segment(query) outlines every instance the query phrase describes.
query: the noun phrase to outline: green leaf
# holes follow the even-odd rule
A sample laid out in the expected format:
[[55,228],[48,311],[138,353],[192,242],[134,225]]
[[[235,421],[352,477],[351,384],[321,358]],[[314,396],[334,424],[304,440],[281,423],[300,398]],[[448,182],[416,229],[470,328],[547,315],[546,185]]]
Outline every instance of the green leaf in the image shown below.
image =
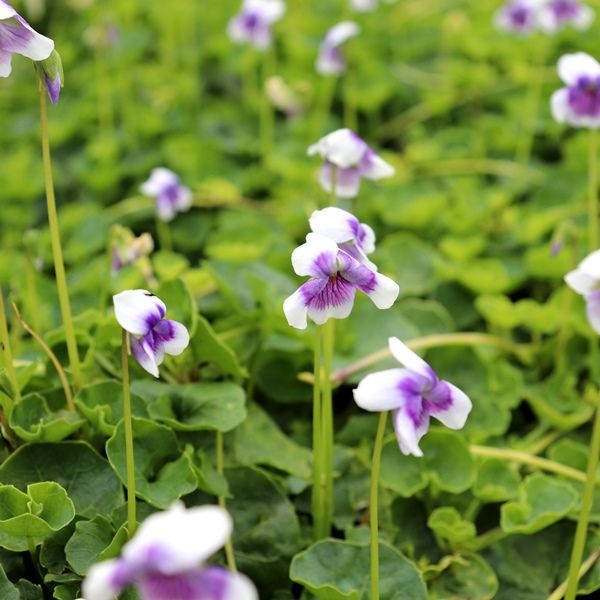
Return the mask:
[[[294,557],[290,569],[290,578],[303,586],[320,600],[367,600],[370,596],[370,548],[338,540],[324,540],[314,544]],[[389,600],[423,600],[427,598],[426,589],[420,573],[413,563],[396,550],[386,544],[380,543],[380,597]]]
[[[146,419],[132,418],[134,447],[136,495],[157,508],[166,509],[177,499],[195,490],[197,485],[197,479],[191,457],[191,450],[181,453],[176,436],[170,428]],[[127,486],[127,477],[124,422],[121,421],[105,445],[108,459],[123,484]]]
[[69,436],[80,428],[86,422],[74,411],[63,410],[56,412],[51,411],[45,398],[38,394],[28,394],[14,405],[10,414],[9,423],[11,427],[20,438],[28,442],[55,442],[60,441]]
[[21,600],[19,592],[16,586],[10,582],[1,564],[0,566],[0,597],[4,600]]
[[533,533],[542,529],[562,518],[574,507],[578,500],[578,494],[570,484],[540,473],[534,473],[525,479],[521,487],[518,501],[508,502],[501,507],[501,528],[508,533]]
[[455,543],[461,543],[473,539],[477,533],[475,526],[473,523],[462,518],[459,512],[453,507],[438,507],[430,515],[427,524],[436,534],[443,538]]
[[267,465],[304,479],[310,479],[312,471],[312,456],[309,450],[301,446],[284,434],[273,419],[256,404],[252,403],[248,407],[248,417],[235,432],[235,451],[237,460],[241,463],[250,465],[257,464]]
[[172,280],[163,282],[156,291],[156,295],[163,301],[168,308],[166,316],[167,319],[179,321],[187,327],[192,336],[195,331],[197,316],[197,311],[194,300],[189,290],[183,281],[179,279]]
[[473,494],[485,502],[497,502],[511,499],[517,496],[519,490],[520,478],[516,471],[507,462],[500,459],[492,458],[488,458],[481,461],[478,467],[477,478],[473,487]]
[[427,481],[420,461],[416,457],[402,455],[397,441],[394,438],[385,444],[382,451],[381,463],[380,482],[382,486],[391,490],[406,498],[410,498],[417,492],[427,486]]
[[77,514],[91,518],[97,514],[108,515],[115,508],[123,502],[123,493],[121,485],[107,461],[102,458],[87,442],[73,441],[29,444],[18,448],[0,467],[0,482],[13,485],[24,491],[28,484],[40,481],[51,480],[61,485],[67,492],[74,504]]

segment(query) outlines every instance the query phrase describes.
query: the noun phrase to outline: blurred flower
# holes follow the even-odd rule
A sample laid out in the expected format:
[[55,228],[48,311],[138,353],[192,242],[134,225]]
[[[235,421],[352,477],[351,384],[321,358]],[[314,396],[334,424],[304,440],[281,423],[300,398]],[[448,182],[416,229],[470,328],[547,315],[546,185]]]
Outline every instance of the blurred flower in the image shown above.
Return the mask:
[[374,10],[378,4],[378,0],[350,0],[350,4],[352,9],[358,12],[368,12]]
[[309,219],[309,223],[312,231],[325,236],[337,243],[340,249],[362,264],[373,270],[378,269],[366,256],[375,250],[375,233],[369,225],[361,223],[353,214],[336,207],[328,207],[321,210],[314,211]]
[[111,236],[112,241],[111,248],[111,274],[115,274],[120,270],[125,267],[133,265],[141,258],[149,256],[154,248],[154,243],[152,237],[149,233],[144,233],[138,237],[135,237],[132,232],[120,226],[114,226]]
[[311,277],[297,291],[285,300],[283,309],[290,326],[302,329],[307,328],[307,316],[320,326],[330,318],[344,319],[349,315],[353,306],[355,293],[357,289],[368,295],[378,308],[385,309],[392,306],[399,294],[399,287],[395,282],[361,264],[347,253],[339,249],[334,241],[317,233],[309,233],[306,239],[306,243],[296,248],[292,254],[292,265],[297,275]]
[[189,343],[189,333],[184,325],[176,321],[163,319],[166,313],[166,306],[161,300],[149,291],[141,289],[123,291],[113,296],[113,301],[116,319],[122,328],[130,334],[131,351],[140,366],[155,377],[159,376],[158,366],[163,362],[165,354],[177,356],[182,353]]
[[501,30],[519,35],[525,35],[533,31],[538,26],[538,15],[542,0],[509,0],[503,7],[496,12],[494,19],[496,27]]
[[406,455],[424,456],[418,443],[429,427],[430,416],[434,417],[451,429],[462,429],[472,408],[472,403],[466,394],[449,382],[439,379],[431,367],[397,338],[391,337],[388,344],[393,355],[405,368],[396,368],[370,374],[365,377],[354,391],[354,398],[359,407],[369,411],[379,412],[392,410],[394,427],[401,451]]
[[571,25],[578,30],[585,30],[590,26],[594,19],[594,11],[589,7],[576,0],[547,0],[541,7],[539,13],[539,24],[542,30],[548,33],[553,33],[566,26]]
[[150,196],[155,197],[157,213],[160,219],[167,222],[173,220],[177,212],[185,212],[191,207],[192,199],[192,195],[191,190],[181,184],[178,176],[167,168],[155,168],[151,173],[150,178],[142,185],[140,189],[143,194]]
[[594,128],[600,127],[600,63],[587,54],[581,52],[573,54],[568,54],[561,57],[558,62],[558,74],[567,87],[562,88],[553,94],[551,100],[551,107],[554,118],[560,123],[567,123],[575,127]]
[[321,44],[316,64],[316,69],[319,74],[324,75],[339,75],[345,72],[346,68],[346,61],[341,52],[340,46],[350,39],[358,35],[360,31],[360,27],[356,23],[349,21],[345,21],[336,25],[329,30],[325,36]]
[[41,61],[47,59],[54,49],[54,41],[36,32],[29,25],[5,0],[0,0],[0,77],[8,77],[12,69],[11,62],[12,54],[20,54],[34,61]]
[[296,91],[289,86],[282,77],[276,76],[269,77],[265,84],[265,88],[267,96],[272,104],[279,110],[285,113],[288,118],[292,119],[301,115],[304,107]]
[[64,84],[64,75],[60,56],[56,50],[53,50],[48,58],[42,61],[35,62],[34,65],[42,83],[45,87],[52,104],[57,104],[59,100],[60,92]]
[[320,172],[320,181],[323,188],[328,192],[332,192],[334,183],[336,197],[351,198],[358,194],[361,178],[375,180],[391,176],[395,173],[394,168],[378,156],[359,136],[349,129],[339,129],[322,138],[315,144],[308,148],[308,156],[318,154],[326,160]]
[[177,502],[169,510],[151,515],[144,521],[136,534],[123,548],[121,557],[96,564],[90,570],[82,586],[83,596],[88,600],[110,600],[128,586],[135,586],[141,600],[259,600],[253,584],[243,575],[232,573],[221,567],[202,565],[209,557],[223,546],[231,534],[232,524],[229,514],[222,508],[215,506],[205,506],[186,509],[182,502]]
[[568,273],[564,278],[566,283],[577,293],[584,297],[586,304],[586,312],[588,320],[591,326],[596,333],[600,334],[600,250],[596,250],[585,258],[576,269]]
[[231,39],[237,43],[249,43],[262,50],[269,48],[272,43],[272,35],[271,26],[282,17],[286,9],[285,3],[281,0],[244,0],[240,13],[231,19],[228,24],[228,33]]

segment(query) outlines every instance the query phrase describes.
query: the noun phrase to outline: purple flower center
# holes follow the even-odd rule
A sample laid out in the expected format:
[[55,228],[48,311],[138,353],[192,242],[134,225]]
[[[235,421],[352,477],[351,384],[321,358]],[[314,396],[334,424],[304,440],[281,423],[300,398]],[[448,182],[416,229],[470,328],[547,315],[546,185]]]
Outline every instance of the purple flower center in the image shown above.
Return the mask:
[[576,84],[568,89],[568,103],[573,112],[580,117],[596,117],[600,116],[600,76],[596,76],[592,77],[585,75],[579,77]]
[[557,21],[562,22],[571,20],[575,18],[580,9],[580,4],[575,0],[551,0],[550,7]]
[[165,187],[162,192],[161,196],[166,200],[173,205],[177,203],[180,193],[180,187],[178,183],[174,182]]
[[532,11],[528,7],[520,5],[515,6],[511,6],[508,10],[508,18],[512,25],[517,29],[525,29],[529,27],[533,16]]
[[253,12],[245,12],[242,16],[242,20],[243,26],[247,31],[252,32],[256,31],[262,25],[259,13]]

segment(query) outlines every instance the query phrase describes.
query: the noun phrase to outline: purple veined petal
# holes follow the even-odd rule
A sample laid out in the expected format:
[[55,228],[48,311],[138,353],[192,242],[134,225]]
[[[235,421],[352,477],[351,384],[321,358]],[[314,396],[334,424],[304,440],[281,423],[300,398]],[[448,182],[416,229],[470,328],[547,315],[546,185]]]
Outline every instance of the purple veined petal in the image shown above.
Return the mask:
[[129,581],[123,582],[115,582],[116,576],[119,570],[121,561],[117,560],[108,560],[96,564],[92,566],[82,584],[82,595],[87,600],[111,600],[125,587],[130,583]]
[[429,413],[450,429],[461,429],[464,425],[469,414],[472,408],[472,403],[468,396],[460,389],[447,381],[441,379],[431,391],[426,394],[426,406]]
[[215,505],[196,507],[186,509],[182,502],[176,502],[166,511],[154,513],[144,521],[133,538],[124,547],[122,557],[125,562],[135,568],[147,561],[149,551],[156,553],[157,558],[152,565],[152,569],[165,575],[171,575],[196,569],[213,554],[223,546],[231,534],[233,523],[227,511]]
[[568,54],[561,57],[558,62],[558,73],[560,78],[569,86],[576,85],[580,77],[586,76],[593,77],[600,75],[600,63],[588,54],[579,51],[578,53]]
[[597,288],[600,283],[598,279],[586,273],[579,268],[578,268],[565,275],[564,279],[568,286],[577,293],[582,295],[592,293]]
[[405,397],[400,390],[400,384],[406,377],[410,377],[411,373],[409,370],[405,369],[394,368],[369,374],[362,379],[357,388],[353,390],[354,400],[359,407],[365,410],[373,412],[379,412],[396,409],[402,407],[405,403]]
[[11,74],[12,70],[12,63],[11,65],[12,58],[12,54],[9,52],[5,52],[0,49],[0,77],[7,77]]
[[56,79],[52,80],[47,76],[44,77],[45,86],[49,97],[52,103],[52,104],[56,105],[58,103],[62,86],[60,75],[57,74]]
[[364,251],[358,246],[352,242],[339,244],[339,249],[344,252],[350,256],[355,260],[366,267],[372,271],[377,271],[378,269],[377,265],[370,260],[368,258]]
[[159,298],[147,290],[141,289],[127,290],[113,296],[113,302],[116,318],[123,329],[136,336],[144,336],[163,318],[166,313],[166,306]]
[[356,289],[354,285],[339,275],[325,279],[317,279],[309,280],[298,289],[302,295],[308,311],[308,315],[316,324],[321,325],[331,318],[344,319],[349,315],[353,307]]
[[362,158],[360,166],[360,172],[361,176],[372,180],[376,180],[389,177],[395,174],[395,170],[393,166],[388,163],[376,154],[373,150],[369,149]]
[[[131,353],[140,366],[150,374],[157,378],[159,377],[158,365],[162,362],[163,355],[157,357],[157,354],[152,350],[151,345],[146,338],[152,335],[151,332],[139,340],[135,337],[130,337],[130,341]],[[160,357],[160,361],[156,360]]]
[[140,597],[144,600],[212,600],[213,597],[218,598],[220,596],[213,596],[212,590],[204,591],[199,587],[203,582],[199,581],[199,572],[176,573],[171,575],[167,575],[157,572],[150,572],[143,575],[136,584]]
[[586,307],[586,313],[588,321],[595,332],[600,334],[600,289],[585,295]]
[[309,233],[306,238],[306,243],[296,248],[292,253],[291,259],[292,265],[296,274],[301,276],[326,277],[334,275],[337,271],[337,264],[336,260],[339,250],[337,244],[330,239],[317,233]]
[[393,422],[394,428],[400,449],[404,455],[413,455],[417,457],[422,457],[423,453],[419,446],[419,441],[427,431],[429,427],[429,414],[425,411],[411,413],[404,407],[395,411],[393,415]]
[[342,274],[349,281],[369,297],[379,309],[386,309],[392,306],[399,294],[399,287],[393,280],[370,269],[365,265],[359,263],[353,259],[345,268]]
[[325,162],[320,170],[319,179],[321,185],[326,192],[331,193],[335,190],[335,196],[338,198],[353,198],[357,196],[360,189],[360,182],[361,178],[358,167],[352,167],[346,168],[336,167],[329,162]]
[[[306,329],[307,325],[308,309],[301,289],[299,289],[286,299],[283,304],[283,310],[286,318],[289,325],[298,329]],[[323,287],[326,282],[323,281]]]
[[357,236],[358,244],[365,253],[368,254],[372,253],[375,249],[375,244],[376,238],[375,234],[373,230],[369,225],[361,223],[358,229]]
[[160,347],[164,353],[175,356],[179,355],[189,346],[190,336],[188,330],[184,325],[176,321],[163,319],[153,328],[154,337],[155,341]]
[[307,152],[309,156],[317,154],[342,169],[358,165],[364,154],[368,148],[367,144],[355,133],[346,127],[335,131],[323,137],[316,143],[310,146]]
[[558,123],[566,123],[569,119],[570,111],[568,101],[568,88],[562,88],[554,92],[551,98],[551,111],[554,118]]
[[38,33],[30,27],[28,23],[17,14],[14,17],[7,20],[0,20],[0,47],[3,51],[20,54],[35,61],[41,61],[47,59],[54,49],[54,41]]
[[437,377],[431,366],[396,337],[390,337],[388,340],[390,350],[395,359],[410,370],[420,375],[428,380],[433,387],[437,381]]

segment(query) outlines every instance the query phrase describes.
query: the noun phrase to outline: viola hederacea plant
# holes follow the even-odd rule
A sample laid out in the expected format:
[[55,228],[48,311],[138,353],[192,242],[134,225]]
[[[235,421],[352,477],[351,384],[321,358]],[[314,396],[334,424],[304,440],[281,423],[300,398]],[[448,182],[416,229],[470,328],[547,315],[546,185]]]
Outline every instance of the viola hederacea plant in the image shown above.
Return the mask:
[[358,24],[352,21],[343,21],[332,27],[325,35],[320,46],[316,66],[316,70],[320,75],[329,76],[337,76],[343,74],[346,70],[347,64],[343,54],[341,48],[346,42],[355,37],[360,33],[360,28]]
[[498,29],[520,36],[528,35],[537,29],[539,25],[539,12],[543,0],[509,0],[495,13],[494,22]]
[[577,0],[548,0],[541,5],[538,18],[540,28],[547,33],[554,33],[568,26],[580,31],[588,29],[594,20],[594,11],[588,6]]
[[169,222],[173,220],[177,213],[189,211],[192,203],[192,193],[190,189],[182,184],[178,175],[166,168],[160,167],[152,170],[149,179],[142,184],[140,188],[141,192],[146,195],[155,198],[158,218],[165,222]]
[[240,13],[230,20],[227,28],[230,38],[237,43],[248,43],[261,50],[267,50],[272,45],[272,25],[282,18],[285,12],[286,6],[283,0],[244,0]]

